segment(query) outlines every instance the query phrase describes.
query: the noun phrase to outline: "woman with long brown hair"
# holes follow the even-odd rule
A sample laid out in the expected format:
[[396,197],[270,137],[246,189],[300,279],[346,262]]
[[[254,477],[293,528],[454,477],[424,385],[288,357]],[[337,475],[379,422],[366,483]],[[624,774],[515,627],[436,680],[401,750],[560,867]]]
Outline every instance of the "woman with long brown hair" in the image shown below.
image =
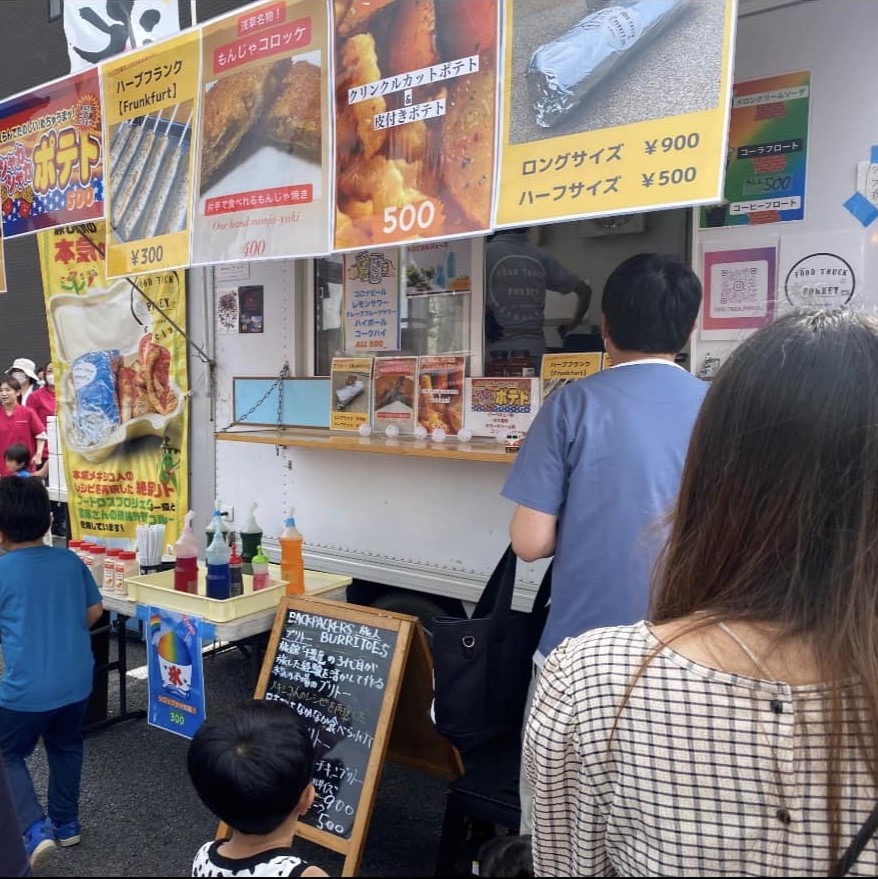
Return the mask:
[[[845,311],[790,313],[752,336],[728,359],[708,393],[693,434],[665,553],[658,567],[650,623],[596,630],[566,641],[551,654],[542,673],[525,738],[524,765],[535,791],[534,850],[536,875],[596,876],[711,875],[878,875],[878,845],[869,835],[878,785],[878,322]],[[858,834],[865,845],[850,849]]]

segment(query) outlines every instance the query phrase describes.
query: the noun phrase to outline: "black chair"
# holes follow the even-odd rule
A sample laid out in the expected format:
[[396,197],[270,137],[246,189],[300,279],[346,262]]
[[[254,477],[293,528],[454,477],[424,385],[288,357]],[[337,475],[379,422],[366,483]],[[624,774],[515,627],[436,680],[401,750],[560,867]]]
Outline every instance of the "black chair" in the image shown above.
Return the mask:
[[489,839],[502,833],[517,833],[520,821],[519,777],[521,753],[520,734],[513,737],[496,740],[471,753],[462,755],[465,768],[464,774],[449,784],[443,823],[437,855],[435,876],[472,876],[472,866],[482,845]]

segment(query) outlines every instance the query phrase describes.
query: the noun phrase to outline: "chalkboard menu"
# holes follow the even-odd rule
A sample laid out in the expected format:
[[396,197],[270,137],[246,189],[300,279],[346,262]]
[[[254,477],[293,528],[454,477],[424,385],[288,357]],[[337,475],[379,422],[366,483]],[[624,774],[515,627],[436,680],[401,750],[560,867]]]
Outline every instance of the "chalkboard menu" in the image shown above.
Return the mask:
[[264,698],[288,703],[309,725],[316,754],[314,778],[316,793],[314,804],[301,821],[343,839],[350,839],[383,709],[384,700],[398,639],[397,631],[327,615],[322,603],[319,612],[287,607],[265,688]]

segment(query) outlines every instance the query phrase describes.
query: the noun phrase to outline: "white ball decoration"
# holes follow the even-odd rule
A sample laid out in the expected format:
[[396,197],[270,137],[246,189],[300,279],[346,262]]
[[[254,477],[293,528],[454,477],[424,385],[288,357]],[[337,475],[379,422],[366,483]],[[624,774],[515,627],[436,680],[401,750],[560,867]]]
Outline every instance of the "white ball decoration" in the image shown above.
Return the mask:
[[424,426],[419,424],[414,430],[414,435],[417,439],[422,440],[427,437],[427,430]]
[[364,423],[359,426],[358,431],[361,437],[368,437],[372,434],[372,429],[370,425],[366,423]]
[[437,427],[432,432],[431,436],[433,441],[439,443],[444,442],[446,438],[446,432],[444,429]]
[[395,425],[391,424],[386,427],[385,433],[388,438],[397,438],[400,433],[399,427]]
[[457,432],[457,437],[460,442],[469,442],[472,438],[472,431],[466,428],[463,428]]

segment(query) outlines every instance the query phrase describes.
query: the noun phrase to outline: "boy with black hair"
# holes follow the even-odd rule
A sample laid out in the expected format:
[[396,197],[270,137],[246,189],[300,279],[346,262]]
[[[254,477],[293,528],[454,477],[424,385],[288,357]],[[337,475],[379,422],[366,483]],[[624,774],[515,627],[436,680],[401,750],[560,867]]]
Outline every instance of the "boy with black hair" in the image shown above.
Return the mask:
[[[99,590],[87,568],[72,551],[44,546],[42,538],[50,526],[50,505],[46,489],[38,479],[0,478],[0,547],[7,552],[0,559],[0,642],[3,654],[3,676],[0,685],[0,748],[31,865],[57,844],[68,846],[80,842],[79,801],[83,754],[83,723],[92,686],[93,660],[89,630],[103,612]],[[49,768],[48,818],[38,801],[26,762],[42,736]]]
[[252,699],[230,713],[207,719],[195,735],[189,747],[187,762],[190,777],[200,800],[231,829],[230,837],[205,843],[194,858],[192,876],[328,876],[325,872],[294,854],[291,847],[298,819],[308,811],[315,797],[312,781],[314,750],[305,724],[289,706],[281,702]]
[[21,477],[26,477],[30,476],[28,469],[30,458],[28,450],[23,444],[16,443],[9,446],[4,453],[4,459],[7,470],[9,474]]

